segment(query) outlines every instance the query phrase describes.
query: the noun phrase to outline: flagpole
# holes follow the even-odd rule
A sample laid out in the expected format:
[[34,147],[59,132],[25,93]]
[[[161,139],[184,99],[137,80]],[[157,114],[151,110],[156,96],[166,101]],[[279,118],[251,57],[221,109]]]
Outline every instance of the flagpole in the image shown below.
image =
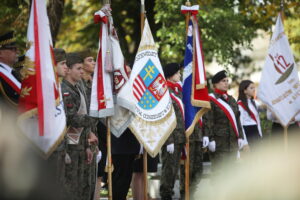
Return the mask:
[[[106,118],[107,136],[107,158],[108,162],[107,164],[108,182],[108,199],[111,200],[112,200],[113,196],[112,191],[112,167],[111,150],[111,140],[110,123],[110,117],[108,117]],[[107,4],[111,5],[111,1],[109,0],[103,0],[103,3],[104,5]]]
[[[190,146],[189,137],[190,136],[186,135],[186,159],[184,163],[185,163],[185,200],[189,200],[190,199],[189,188],[189,184],[190,182],[189,177],[190,159]],[[186,37],[187,39],[188,28],[190,17],[191,15],[189,11],[186,15],[186,20],[185,18],[186,24]],[[187,6],[191,6],[191,4],[189,0],[187,0],[185,4]]]
[[[143,174],[144,194],[144,200],[148,200],[148,188],[147,171],[147,152],[145,148],[143,148]],[[141,21],[141,35],[142,37],[144,27],[145,15],[145,0],[141,0],[141,11],[140,15]]]

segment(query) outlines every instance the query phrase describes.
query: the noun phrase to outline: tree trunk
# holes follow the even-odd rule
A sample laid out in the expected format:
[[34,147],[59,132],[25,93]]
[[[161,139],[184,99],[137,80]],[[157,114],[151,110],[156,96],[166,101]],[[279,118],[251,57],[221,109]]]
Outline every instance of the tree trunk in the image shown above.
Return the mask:
[[48,4],[47,9],[49,19],[50,27],[53,43],[54,47],[55,45],[55,41],[56,41],[60,26],[63,15],[65,0],[48,0]]

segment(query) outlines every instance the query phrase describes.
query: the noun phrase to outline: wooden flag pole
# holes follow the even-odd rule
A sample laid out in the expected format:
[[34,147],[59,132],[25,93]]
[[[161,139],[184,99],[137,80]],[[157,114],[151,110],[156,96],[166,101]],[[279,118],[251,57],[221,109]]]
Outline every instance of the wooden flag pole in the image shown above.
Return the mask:
[[[148,200],[148,182],[147,171],[148,173],[147,166],[147,152],[145,148],[143,148],[143,177],[144,189],[143,187],[144,195],[144,200]],[[142,37],[144,27],[145,15],[145,0],[141,0],[141,11],[140,15],[141,21],[141,35]]]
[[[189,136],[186,135],[186,159],[184,163],[185,163],[185,200],[189,200],[190,199],[189,186],[190,181],[189,179],[190,159],[190,147]],[[191,15],[189,11],[186,15],[186,20],[185,18],[186,24],[186,38],[187,40],[188,29],[190,17]],[[191,6],[191,4],[189,0],[184,4],[187,6]]]
[[107,157],[108,161],[107,165],[108,181],[108,199],[111,200],[112,200],[112,167],[111,150],[111,141],[110,124],[110,117],[107,117],[106,121],[107,133]]

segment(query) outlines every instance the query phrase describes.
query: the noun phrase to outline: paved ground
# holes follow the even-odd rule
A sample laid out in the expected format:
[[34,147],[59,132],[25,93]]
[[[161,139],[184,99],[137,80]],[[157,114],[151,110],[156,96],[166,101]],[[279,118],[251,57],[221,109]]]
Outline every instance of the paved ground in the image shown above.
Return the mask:
[[[151,199],[148,200],[159,200],[160,198],[159,194],[159,190],[161,170],[161,165],[159,164],[157,173],[153,173],[149,174],[150,179],[148,181],[148,191],[151,198]],[[209,181],[208,175],[210,174],[210,162],[204,162],[203,165],[203,170],[204,168],[203,175],[204,173],[202,180],[201,178],[201,182],[204,181]],[[174,188],[174,191],[175,193],[173,197],[173,200],[180,200],[180,199],[179,180],[176,180]],[[101,198],[101,200],[107,200],[107,198]],[[132,198],[128,198],[128,200],[132,200]]]

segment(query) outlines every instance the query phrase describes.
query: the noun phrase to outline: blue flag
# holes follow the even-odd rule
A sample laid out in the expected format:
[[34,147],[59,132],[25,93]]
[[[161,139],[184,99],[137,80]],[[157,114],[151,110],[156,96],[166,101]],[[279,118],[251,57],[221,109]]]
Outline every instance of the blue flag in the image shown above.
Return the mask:
[[[201,117],[210,107],[208,95],[208,91],[206,85],[202,85],[201,87],[197,87],[197,80],[201,77],[206,80],[203,57],[200,40],[200,35],[197,27],[193,27],[198,24],[194,22],[192,16],[189,22],[188,31],[184,62],[183,79],[183,99],[185,118],[185,129],[187,136],[193,133],[194,127],[199,121]],[[200,76],[196,74],[200,72]],[[194,34],[197,36],[194,39]],[[195,55],[192,54],[195,52]],[[192,44],[196,44],[195,46]]]

